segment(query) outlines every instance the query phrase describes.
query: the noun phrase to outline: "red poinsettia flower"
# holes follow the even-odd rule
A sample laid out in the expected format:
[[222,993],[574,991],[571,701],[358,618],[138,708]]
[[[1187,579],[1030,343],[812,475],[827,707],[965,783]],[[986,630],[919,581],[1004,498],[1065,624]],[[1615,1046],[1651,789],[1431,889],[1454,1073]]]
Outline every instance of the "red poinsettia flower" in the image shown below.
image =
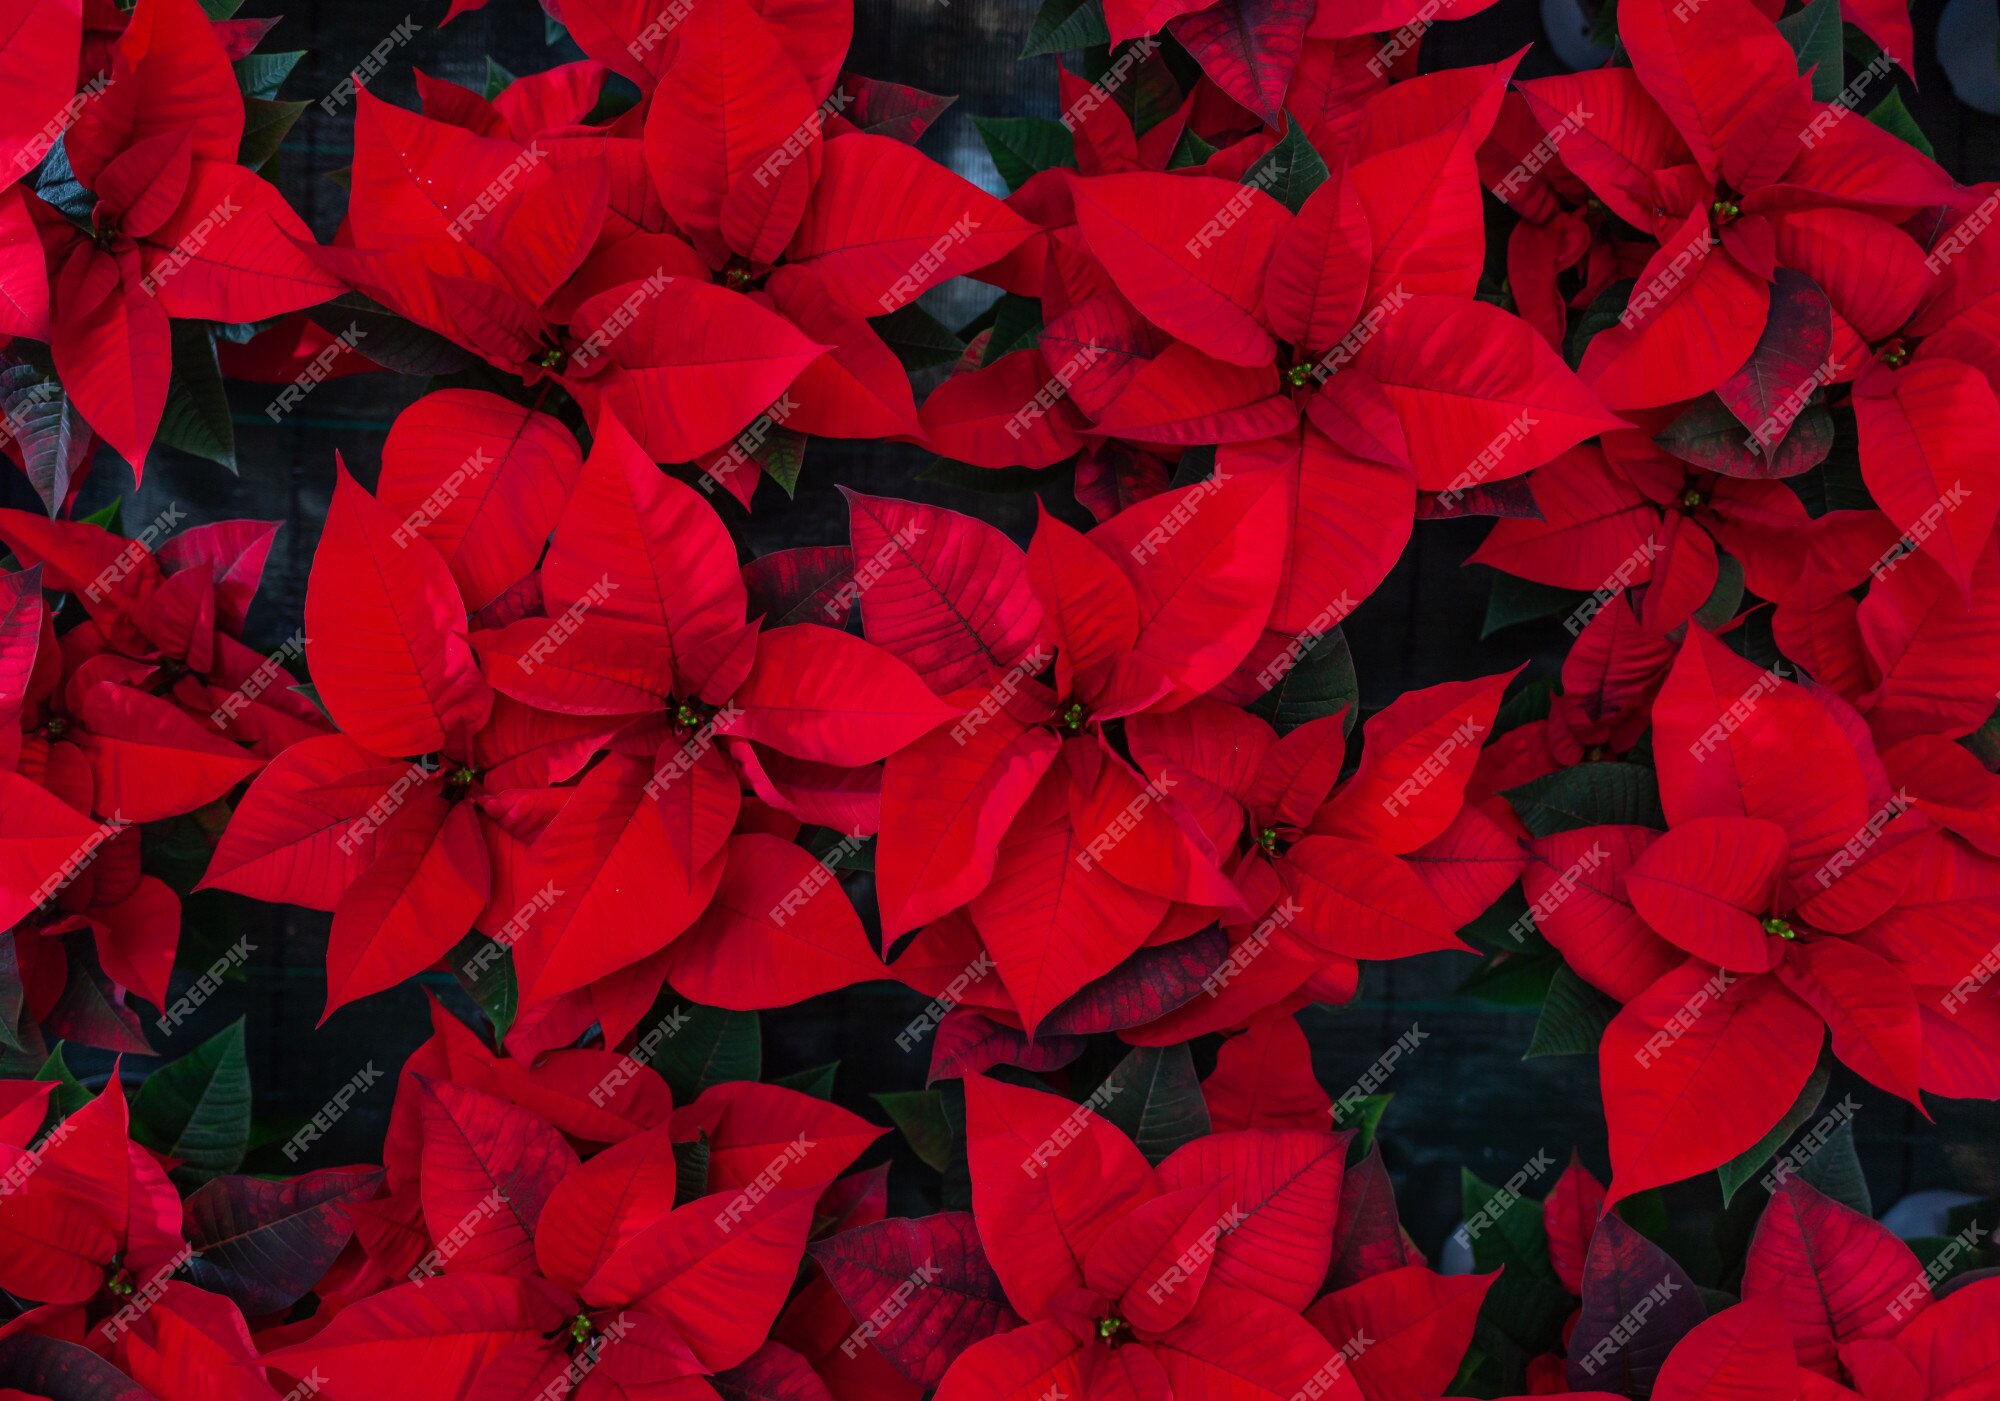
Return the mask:
[[1797,1097],[1830,1027],[1834,1053],[1864,1077],[1914,1101],[1921,1087],[1945,1094],[1990,1094],[1996,1048],[1990,1005],[1954,1017],[1941,1001],[1982,955],[1986,937],[1948,914],[2000,878],[1990,858],[1904,809],[1856,716],[1836,698],[1760,670],[1693,627],[1653,708],[1655,753],[1668,832],[1590,826],[1536,842],[1538,874],[1529,883],[1540,929],[1586,980],[1628,1001],[1605,1035],[1600,1055],[1618,1197],[1713,1167],[1753,1144]]
[[341,289],[300,247],[312,242],[305,225],[266,181],[237,163],[244,130],[244,104],[224,41],[194,0],[144,0],[111,49],[111,71],[86,89],[81,109],[63,134],[63,150],[75,178],[96,198],[81,228],[35,196],[27,197],[51,274],[51,350],[65,390],[97,433],[140,473],[166,401],[171,360],[169,317],[246,323],[324,301]]
[[1896,225],[1918,208],[1961,203],[1963,194],[1934,162],[1840,103],[1819,102],[1783,35],[1752,0],[1724,0],[1696,7],[1646,0],[1620,12],[1618,33],[1633,66],[1523,82],[1518,88],[1560,150],[1560,158],[1614,214],[1659,241],[1620,323],[1594,337],[1581,369],[1606,405],[1620,411],[1670,404],[1716,389],[1750,358],[1773,308],[1771,285],[1781,267],[1803,273],[1828,297],[1843,329],[1836,345],[1871,344],[1900,327],[1926,291],[1921,248]]
[[1134,757],[1157,779],[1173,780],[1179,801],[1198,816],[1218,849],[1228,852],[1249,919],[1228,919],[1232,949],[1199,999],[1145,1034],[1148,1041],[1237,1024],[1276,1001],[1347,1000],[1354,993],[1361,959],[1390,959],[1443,949],[1465,949],[1454,931],[1481,913],[1522,871],[1519,843],[1461,798],[1508,678],[1499,676],[1411,692],[1368,721],[1361,765],[1345,783],[1338,782],[1346,750],[1342,714],[1310,721],[1279,738],[1261,718],[1205,700],[1167,715],[1137,717],[1128,727]]
[[726,0],[669,25],[649,43],[640,13],[571,18],[586,53],[642,84],[643,106],[605,129],[580,125],[601,68],[518,82],[491,105],[449,86],[426,82],[423,118],[358,93],[355,177],[344,246],[321,252],[329,266],[388,305],[531,382],[549,375],[578,398],[592,418],[612,410],[656,461],[690,461],[715,453],[767,412],[771,425],[703,466],[747,504],[758,477],[755,452],[774,429],[846,437],[922,437],[904,370],[865,319],[891,311],[942,280],[996,260],[1029,235],[1029,226],[1004,205],[890,136],[825,126],[862,92],[835,85],[852,15],[843,0],[763,15],[745,0]]

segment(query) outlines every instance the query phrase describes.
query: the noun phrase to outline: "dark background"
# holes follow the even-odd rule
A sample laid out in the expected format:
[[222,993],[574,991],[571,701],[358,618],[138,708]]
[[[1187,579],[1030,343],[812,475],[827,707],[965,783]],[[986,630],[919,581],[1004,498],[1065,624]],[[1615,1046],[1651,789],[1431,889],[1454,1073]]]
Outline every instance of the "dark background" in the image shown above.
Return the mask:
[[[1499,1008],[1453,995],[1473,960],[1440,955],[1369,968],[1356,1003],[1304,1013],[1321,1080],[1337,1094],[1414,1024],[1428,1036],[1394,1071],[1381,1138],[1411,1232],[1433,1256],[1458,1216],[1460,1165],[1500,1182],[1541,1149],[1561,1163],[1575,1144],[1599,1175],[1607,1173],[1594,1057],[1522,1061],[1536,1011]],[[419,380],[383,374],[325,382],[280,426],[264,415],[270,387],[232,384],[240,474],[158,447],[124,519],[141,523],[177,501],[195,523],[236,516],[285,521],[251,623],[251,643],[273,648],[295,629],[338,453],[369,484],[391,419],[424,390]],[[234,1017],[245,1015],[259,1116],[303,1120],[369,1061],[389,1071],[429,1032],[422,990],[408,985],[345,1009],[319,1029],[326,916],[206,893],[187,902],[182,969],[245,934],[258,947],[246,979],[215,998],[163,1048],[178,1055]],[[350,162],[352,106],[328,117],[316,103],[406,15],[423,28],[369,85],[378,96],[415,108],[412,67],[482,90],[487,56],[519,74],[578,56],[567,44],[549,49],[535,0],[499,0],[439,31],[444,0],[248,0],[242,16],[284,15],[262,49],[307,51],[281,95],[313,101],[283,147],[274,178],[322,240],[332,236],[347,197],[330,175]],[[1036,11],[1033,0],[858,0],[850,70],[959,97],[922,143],[931,154],[991,190],[1003,190],[969,117],[1057,114],[1054,58],[1016,59]],[[1422,523],[1397,570],[1345,627],[1369,710],[1414,687],[1501,670],[1533,657],[1530,675],[1554,675],[1565,638],[1554,624],[1520,626],[1480,638],[1491,573],[1461,565],[1486,528],[1482,521]],[[914,447],[812,442],[794,503],[765,483],[753,518],[724,498],[720,508],[748,552],[846,540],[846,513],[834,485],[937,502],[981,515],[1025,538],[1035,511],[1029,494],[976,494],[917,479],[930,460]],[[841,1059],[836,1097],[879,1122],[870,1092],[921,1086],[929,1047],[901,1053],[893,1037],[923,1003],[914,993],[877,985],[764,1017],[766,1077]],[[1839,1075],[1826,1104],[1852,1088],[1862,1108],[1855,1125],[1878,1210],[1909,1191],[1941,1186],[2000,1196],[2000,1111],[1990,1105],[1936,1101],[1934,1126],[1894,1099]],[[1970,183],[2000,175],[2000,124],[1958,102],[1936,61],[1938,0],[1916,5],[1920,91],[1897,79],[1946,168]],[[1505,0],[1480,15],[1433,29],[1424,42],[1425,68],[1491,61],[1534,42],[1523,76],[1561,69],[1545,40],[1537,0]],[[394,1086],[385,1076],[300,1166],[375,1159]],[[935,1208],[935,1178],[899,1149],[892,1209],[913,1213]],[[130,490],[128,469],[107,456],[85,488],[79,514]],[[981,289],[959,286],[924,300],[947,324],[960,325],[982,306]],[[32,510],[37,505],[17,474],[7,474],[0,501]],[[1691,1208],[1713,1199],[1712,1179],[1680,1189]],[[447,976],[426,983],[455,1006],[469,1007]],[[1066,478],[1043,494],[1066,500]]]

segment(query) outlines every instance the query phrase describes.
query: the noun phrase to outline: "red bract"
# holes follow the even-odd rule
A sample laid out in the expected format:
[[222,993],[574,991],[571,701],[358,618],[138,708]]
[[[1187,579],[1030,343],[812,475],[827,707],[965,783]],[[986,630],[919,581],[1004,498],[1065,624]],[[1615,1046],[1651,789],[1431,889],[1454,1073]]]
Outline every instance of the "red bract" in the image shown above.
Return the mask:
[[642,107],[604,128],[583,124],[604,70],[593,63],[514,83],[490,104],[452,85],[424,80],[424,117],[358,94],[355,179],[343,246],[319,253],[328,266],[390,306],[531,383],[552,377],[580,401],[593,422],[615,413],[655,461],[706,459],[759,419],[761,425],[704,466],[709,490],[718,482],[749,503],[764,442],[776,431],[843,437],[922,437],[904,370],[865,319],[892,311],[941,281],[999,259],[1031,232],[1018,215],[900,141],[835,121],[871,87],[837,75],[851,17],[843,0],[763,13],[745,0],[724,0],[661,26],[634,8],[578,21],[577,40],[604,65],[641,83]]
[[[48,270],[42,295],[4,330],[49,341],[62,386],[94,430],[140,473],[166,403],[171,359],[169,317],[246,323],[322,302],[341,288],[300,246],[312,243],[305,225],[266,181],[237,163],[246,120],[227,38],[192,0],[144,0],[110,49],[110,69],[87,82],[61,144],[69,170],[95,202],[57,209],[32,192],[18,196],[39,235]],[[75,8],[43,3],[8,45],[9,60],[38,70],[35,85],[73,72],[78,39]],[[50,145],[41,123],[62,116],[62,100],[16,109],[37,128],[5,173],[10,179],[40,160]],[[32,289],[38,270],[24,264],[14,271]],[[0,222],[12,198],[0,194]]]
[[[390,440],[387,493],[411,513],[401,522],[343,474],[307,593],[308,654],[321,698],[344,732],[288,750],[248,794],[210,868],[207,885],[333,910],[328,1011],[429,967],[475,925],[513,953],[530,1006],[601,982],[598,1017],[617,1041],[668,976],[711,1003],[773,1005],[881,974],[847,900],[807,853],[762,829],[737,830],[747,785],[771,808],[849,826],[814,798],[820,776],[871,765],[951,713],[892,659],[847,634],[809,625],[757,632],[727,533],[694,491],[662,475],[608,414],[587,462],[554,420],[468,396],[439,395],[407,413]],[[495,582],[534,565],[552,524],[548,555],[519,592]],[[494,602],[475,631],[466,603],[498,594]]]
[[[1537,845],[1537,863],[1569,888],[1530,881],[1542,928],[1582,976],[1627,1002],[1603,1039],[1601,1066],[1619,1196],[1714,1167],[1750,1147],[1790,1107],[1818,1058],[1824,1028],[1831,1028],[1834,1053],[1863,1076],[1914,1101],[1921,1086],[1946,1095],[1990,1094],[1997,1043],[1984,1002],[1953,1018],[1942,1002],[1990,943],[1991,918],[1979,893],[1995,880],[1989,857],[1927,822],[1891,790],[1867,732],[1839,699],[1760,670],[1693,627],[1653,705],[1654,751],[1669,829],[1664,835],[1588,826]],[[1940,917],[1945,908],[1982,911],[1971,920]]]

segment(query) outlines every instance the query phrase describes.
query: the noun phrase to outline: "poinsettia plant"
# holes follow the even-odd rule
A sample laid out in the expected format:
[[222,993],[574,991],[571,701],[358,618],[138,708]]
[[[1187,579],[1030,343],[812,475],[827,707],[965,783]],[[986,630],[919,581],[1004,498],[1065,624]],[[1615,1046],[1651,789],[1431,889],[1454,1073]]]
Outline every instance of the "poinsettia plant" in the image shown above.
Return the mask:
[[311,231],[257,169],[272,157],[303,105],[277,102],[276,90],[298,55],[250,58],[273,21],[231,19],[236,5],[150,0],[126,10],[65,0],[25,0],[3,40],[10,112],[0,167],[1,334],[21,340],[7,349],[7,446],[53,515],[64,508],[87,470],[93,433],[127,461],[138,481],[155,437],[234,465],[233,435],[221,397],[215,333],[324,302],[343,287],[310,256]]

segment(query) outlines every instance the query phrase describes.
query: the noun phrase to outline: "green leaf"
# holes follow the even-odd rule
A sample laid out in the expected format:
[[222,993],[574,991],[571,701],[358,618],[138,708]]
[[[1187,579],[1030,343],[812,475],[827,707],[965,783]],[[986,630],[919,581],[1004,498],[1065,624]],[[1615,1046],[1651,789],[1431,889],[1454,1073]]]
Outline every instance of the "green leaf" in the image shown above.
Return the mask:
[[1823,1058],[1793,1105],[1774,1128],[1744,1153],[1724,1164],[1717,1170],[1725,1206],[1731,1203],[1741,1188],[1758,1175],[1783,1143],[1816,1112],[1830,1081],[1830,1064]]
[[831,1100],[840,1062],[834,1061],[774,1079],[771,1084],[795,1090],[822,1100]]
[[947,1170],[951,1150],[952,1130],[943,1110],[943,1093],[938,1090],[875,1093],[872,1097],[884,1110],[921,1161],[941,1173]]
[[1615,824],[1664,827],[1656,779],[1651,769],[1632,763],[1596,762],[1567,767],[1502,793],[1537,838],[1592,825]]
[[200,0],[201,6],[207,18],[212,21],[221,21],[231,19],[240,7],[244,0]]
[[1296,214],[1308,196],[1328,179],[1328,167],[1296,123],[1288,120],[1285,136],[1246,170],[1239,183],[1261,189]]
[[251,1087],[245,1047],[244,1021],[240,1018],[192,1052],[153,1071],[141,1085],[132,1102],[133,1135],[144,1145],[182,1161],[173,1173],[177,1180],[199,1183],[234,1171],[240,1166],[248,1141],[251,1117]]
[[1017,190],[1033,175],[1049,169],[1075,166],[1074,136],[1058,121],[1041,118],[1002,118],[974,117],[973,121],[1010,192]]
[[1350,648],[1340,628],[1334,627],[1306,645],[1295,661],[1270,688],[1248,705],[1247,710],[1271,723],[1281,736],[1310,721],[1345,710],[1344,730],[1351,735],[1359,715],[1359,689]]
[[1778,21],[1778,28],[1797,55],[1797,66],[1800,73],[1813,72],[1812,95],[1817,102],[1830,103],[1838,97],[1845,83],[1843,59],[1841,5],[1839,0],[1811,0],[1803,9]]
[[58,1087],[52,1093],[51,1099],[56,1119],[64,1119],[97,1097],[77,1079],[67,1066],[64,1045],[58,1042],[35,1077],[39,1081],[54,1081]]
[[1124,1131],[1155,1167],[1180,1146],[1210,1132],[1210,1118],[1188,1046],[1184,1042],[1168,1047],[1136,1047],[1106,1076],[1105,1087],[1118,1087],[1106,1100],[1102,1112],[1106,1119]]
[[1218,148],[1209,144],[1190,128],[1184,128],[1168,161],[1168,171],[1203,165],[1215,154]]
[[1458,987],[1459,994],[1497,1005],[1527,1008],[1545,1004],[1555,974],[1564,966],[1559,956],[1539,951],[1517,952],[1499,950],[1487,955]]
[[350,292],[306,310],[306,316],[335,336],[355,334],[354,347],[374,362],[401,373],[419,376],[446,375],[465,369],[474,364],[474,357],[435,332],[415,325],[360,293]]
[[1745,595],[1745,579],[1742,563],[1733,555],[1719,552],[1717,582],[1708,599],[1692,616],[1701,627],[1711,630],[1718,629],[1736,616]]
[[246,99],[275,99],[284,82],[304,56],[304,50],[267,53],[253,53],[235,61],[234,67],[240,90]]
[[1927,157],[1935,157],[1934,148],[1906,107],[1900,91],[1893,91],[1867,115],[1869,121],[1915,148]]
[[67,499],[74,469],[88,430],[56,377],[23,359],[0,368],[0,416],[5,419],[32,486],[51,515],[57,514]]
[[448,956],[453,975],[493,1025],[495,1046],[503,1042],[518,1012],[519,989],[511,949],[474,930],[460,940]]
[[1514,1366],[1524,1365],[1526,1357],[1554,1349],[1571,1308],[1571,1298],[1556,1276],[1549,1259],[1547,1235],[1540,1202],[1525,1194],[1530,1185],[1524,1180],[1515,1193],[1486,1184],[1470,1170],[1461,1170],[1461,1195],[1466,1224],[1460,1228],[1461,1238],[1470,1246],[1478,1272],[1503,1271],[1481,1309],[1477,1332],[1486,1348]]
[[757,1012],[736,1012],[668,999],[654,1008],[658,1015],[647,1026],[672,1027],[650,1065],[668,1082],[675,1105],[686,1105],[710,1086],[730,1080],[761,1080],[761,1024]]
[[1503,629],[1523,623],[1555,617],[1570,613],[1590,595],[1581,591],[1554,587],[1502,572],[1495,575],[1481,631],[1482,641]]
[[1347,1160],[1351,1164],[1366,1155],[1374,1143],[1380,1123],[1393,1095],[1378,1094],[1342,1099],[1334,1105],[1334,1126],[1341,1131],[1353,1130],[1357,1135],[1349,1147]]
[[1110,45],[1110,34],[1100,0],[1043,0],[1020,56],[1026,58],[1047,54],[1098,48]]
[[886,315],[870,319],[870,325],[908,371],[919,371],[949,364],[962,355],[966,347],[964,341],[915,303],[909,303]]
[[122,519],[123,497],[115,499],[82,518],[86,523],[99,526],[115,535],[123,536]]
[[808,439],[807,434],[775,426],[752,451],[751,455],[765,475],[771,477],[791,499],[795,494]]
[[1832,414],[1824,402],[1811,403],[1798,413],[1775,450],[1775,459],[1770,461],[1753,444],[1740,421],[1715,393],[1706,393],[1695,400],[1654,438],[1657,445],[1678,459],[1704,469],[1738,477],[1775,478],[1791,477],[1815,467],[1826,458],[1836,439]]
[[708,1185],[711,1155],[711,1145],[706,1130],[700,1130],[693,1141],[673,1143],[676,1166],[676,1201],[690,1202],[708,1194]]
[[996,302],[994,323],[982,356],[981,366],[989,365],[1004,355],[1036,344],[1043,325],[1039,300],[1008,294]]
[[310,103],[306,101],[281,101],[259,98],[245,98],[245,126],[238,156],[238,163],[253,170],[260,170],[274,158],[299,117]]
[[1618,322],[1626,307],[1636,280],[1626,279],[1611,285],[1596,298],[1584,314],[1571,322],[1565,338],[1564,357],[1572,370],[1578,369],[1585,350],[1597,334]]
[[1539,678],[1528,683],[1504,700],[1496,713],[1492,731],[1497,735],[1505,733],[1526,724],[1539,722],[1547,719],[1551,712],[1553,699],[1557,692],[1556,682],[1548,678]]
[[515,75],[488,54],[485,59],[485,71],[484,96],[489,103],[515,81]]
[[1799,1177],[1822,1193],[1866,1216],[1873,1217],[1872,1198],[1854,1142],[1853,1119],[1842,1119],[1827,1135],[1824,1143],[1804,1160],[1798,1171]]
[[236,471],[233,423],[211,332],[205,323],[194,321],[171,322],[173,364],[166,404],[156,435],[157,441]]
[[1554,974],[1532,1039],[1523,1059],[1594,1054],[1606,1028],[1618,1009],[1616,1003],[1580,978],[1565,964]]

